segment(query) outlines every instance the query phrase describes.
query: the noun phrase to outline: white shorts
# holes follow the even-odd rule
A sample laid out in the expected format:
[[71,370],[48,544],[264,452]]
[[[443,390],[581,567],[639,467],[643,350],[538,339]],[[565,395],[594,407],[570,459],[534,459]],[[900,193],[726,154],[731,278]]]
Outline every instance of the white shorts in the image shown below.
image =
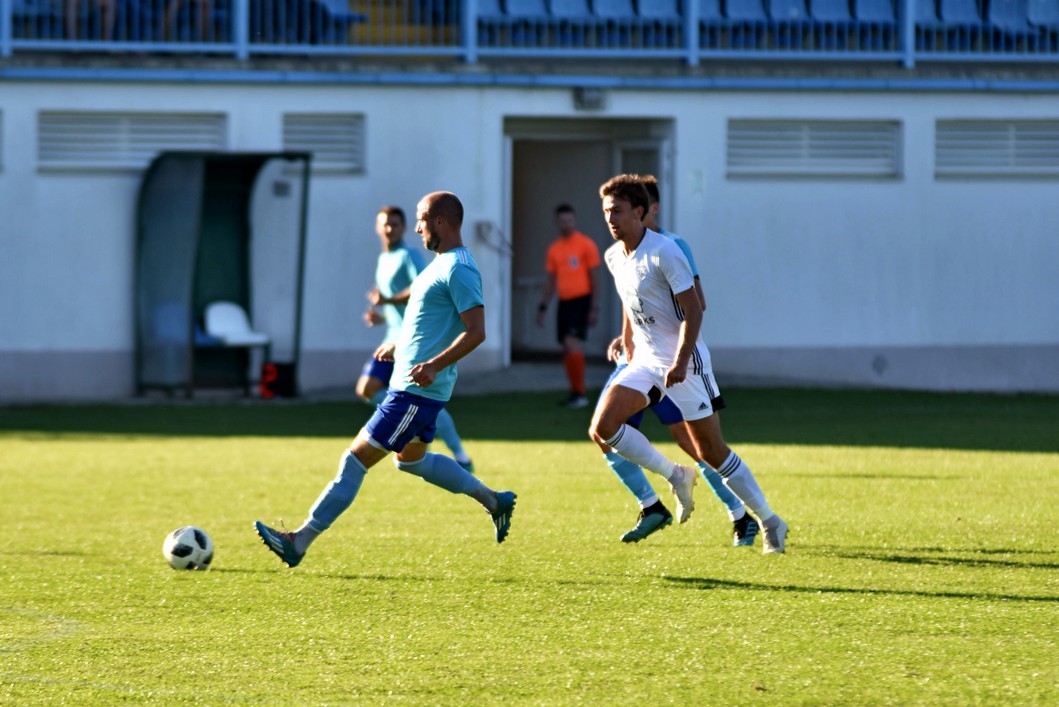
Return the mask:
[[708,417],[725,406],[711,368],[705,367],[698,373],[689,373],[684,381],[669,388],[665,388],[665,376],[668,368],[642,365],[638,367],[635,363],[629,365],[615,376],[611,385],[619,385],[636,390],[644,395],[651,405],[664,395],[669,397],[680,410],[685,421],[692,421]]

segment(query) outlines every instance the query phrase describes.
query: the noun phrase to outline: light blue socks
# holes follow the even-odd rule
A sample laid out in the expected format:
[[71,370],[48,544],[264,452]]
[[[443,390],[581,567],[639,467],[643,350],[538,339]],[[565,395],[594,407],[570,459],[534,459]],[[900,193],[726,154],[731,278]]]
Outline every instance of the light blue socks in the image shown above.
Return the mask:
[[708,484],[715,495],[726,508],[731,519],[736,520],[743,515],[743,503],[725,484],[723,478],[707,464],[699,461],[697,465],[701,476]]
[[328,529],[334,522],[352,503],[359,491],[367,470],[348,449],[341,458],[337,476],[324,490],[311,508],[306,525],[318,534]]
[[621,482],[638,500],[641,508],[645,508],[658,501],[658,497],[640,466],[626,459],[613,450],[603,455],[608,465]]
[[394,459],[396,466],[400,470],[420,477],[429,483],[456,494],[465,494],[469,495],[481,486],[481,481],[468,472],[453,459],[445,455],[427,452],[421,460],[414,462],[405,462]]
[[451,415],[444,407],[439,413],[435,421],[436,433],[450,450],[455,458],[461,461],[467,461],[468,458],[463,449],[462,445],[462,441],[458,433],[453,419]]

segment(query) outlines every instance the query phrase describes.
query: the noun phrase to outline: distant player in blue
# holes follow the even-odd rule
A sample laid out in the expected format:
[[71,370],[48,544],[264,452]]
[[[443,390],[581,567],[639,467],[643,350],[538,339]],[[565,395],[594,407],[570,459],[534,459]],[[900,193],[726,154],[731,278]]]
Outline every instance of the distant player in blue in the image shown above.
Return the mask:
[[336,478],[327,486],[312,507],[304,524],[294,532],[277,530],[257,521],[254,527],[265,544],[290,568],[299,565],[312,542],[352,504],[369,469],[393,452],[398,469],[417,476],[438,487],[476,499],[492,517],[497,543],[503,542],[508,533],[517,495],[510,491],[493,491],[447,456],[427,452],[435,433],[437,416],[449,399],[457,377],[455,363],[485,341],[485,321],[481,274],[461,235],[463,208],[459,199],[450,192],[436,192],[426,195],[417,206],[416,230],[426,247],[437,255],[412,284],[398,342],[382,344],[376,352],[377,359],[395,363],[388,394],[341,458]]
[[[385,206],[376,215],[376,232],[381,242],[382,251],[378,257],[375,274],[375,285],[368,295],[370,306],[363,317],[368,326],[385,325],[384,344],[395,343],[399,337],[412,282],[424,268],[424,262],[419,252],[403,243],[406,224],[404,211],[398,206]],[[365,364],[356,385],[356,392],[364,401],[377,406],[385,397],[393,370],[393,362],[379,360],[373,356]],[[459,464],[473,473],[473,463],[465,451],[453,420],[448,411],[443,409],[436,420],[437,434],[448,447]]]
[[[658,497],[641,467],[611,450],[603,455],[611,469],[627,489],[636,497],[641,509],[636,525],[622,536],[622,542],[637,542],[672,523],[673,516]],[[759,529],[756,521],[747,513],[743,504],[724,484],[719,474],[703,462],[697,462],[699,473],[725,507],[733,526],[733,546],[752,546]],[[696,293],[703,310],[706,305],[696,264],[690,246],[679,236],[663,229],[658,222],[660,195],[657,179],[651,174],[641,178],[649,196],[649,208],[642,221],[646,227],[670,238],[678,245],[687,259],[694,277]],[[696,457],[694,446],[683,423],[684,419],[678,407],[666,396],[650,407],[662,423],[669,427],[679,446],[692,458]],[[604,387],[604,391],[627,364],[621,345],[621,337],[617,337],[608,348],[608,359],[616,363],[616,368]],[[642,409],[625,423],[638,429],[643,419]]]

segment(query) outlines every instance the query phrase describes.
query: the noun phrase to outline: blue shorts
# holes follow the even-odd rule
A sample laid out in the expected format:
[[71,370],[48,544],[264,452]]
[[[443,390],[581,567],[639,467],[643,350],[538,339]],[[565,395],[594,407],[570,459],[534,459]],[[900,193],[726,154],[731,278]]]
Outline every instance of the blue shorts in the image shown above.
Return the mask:
[[389,390],[384,400],[377,408],[365,427],[375,445],[388,451],[401,451],[410,442],[418,437],[420,441],[428,444],[433,441],[436,429],[435,420],[446,403],[405,392]]
[[[663,396],[659,402],[649,406],[662,424],[668,426],[684,421],[684,418],[676,404],[668,396]],[[642,409],[630,417],[625,423],[635,428],[639,428],[645,411]],[[610,387],[611,383],[620,371],[625,368],[625,365],[617,365],[603,387],[603,391]]]
[[394,361],[381,361],[371,356],[365,363],[361,371],[361,375],[377,379],[383,381],[384,387],[388,387],[394,368]]

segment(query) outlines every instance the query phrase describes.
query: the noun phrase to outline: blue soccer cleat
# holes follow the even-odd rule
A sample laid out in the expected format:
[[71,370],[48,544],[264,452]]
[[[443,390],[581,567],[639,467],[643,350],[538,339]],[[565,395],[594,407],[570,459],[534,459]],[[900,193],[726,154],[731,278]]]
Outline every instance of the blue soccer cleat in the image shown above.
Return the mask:
[[266,546],[281,559],[284,564],[291,568],[296,567],[304,557],[304,553],[298,553],[294,543],[294,533],[287,531],[281,531],[268,527],[259,521],[255,521],[254,526],[258,535]]
[[636,543],[646,538],[653,533],[671,525],[673,521],[673,516],[666,508],[659,503],[652,505],[649,513],[647,509],[642,510],[639,515],[635,526],[621,537],[621,541],[625,543]]
[[752,546],[759,531],[759,527],[757,521],[748,513],[744,513],[743,517],[737,520],[733,521],[733,541],[732,543],[734,547]]
[[497,543],[502,543],[508,534],[510,528],[511,520],[517,496],[514,492],[508,491],[502,491],[496,493],[498,506],[496,512],[490,514],[495,528],[495,537]]

